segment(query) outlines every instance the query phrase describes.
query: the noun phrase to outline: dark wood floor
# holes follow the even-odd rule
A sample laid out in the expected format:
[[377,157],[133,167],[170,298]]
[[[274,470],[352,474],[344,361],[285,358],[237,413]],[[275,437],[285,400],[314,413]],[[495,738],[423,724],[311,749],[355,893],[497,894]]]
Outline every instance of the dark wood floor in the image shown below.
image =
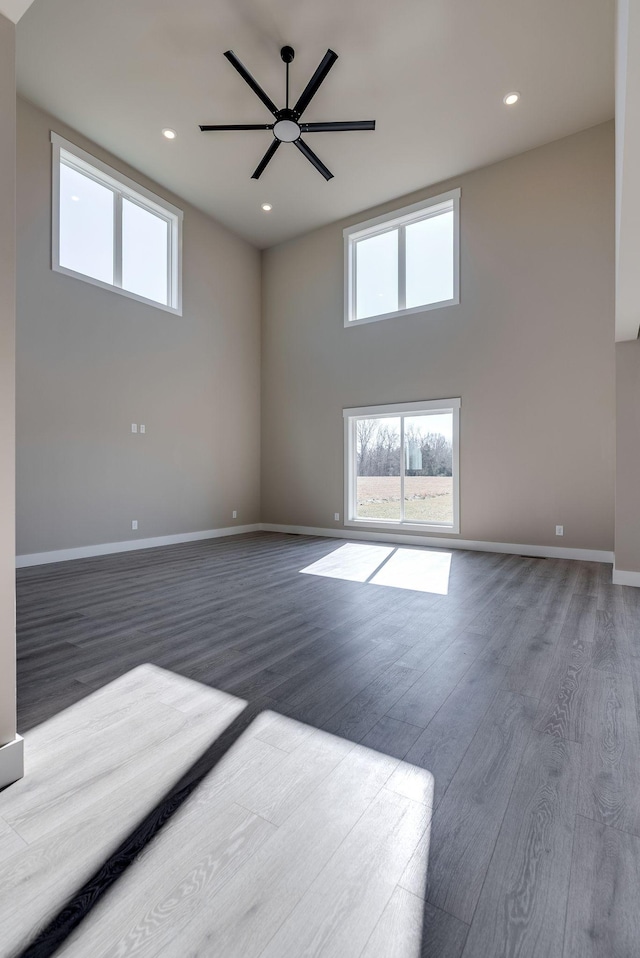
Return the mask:
[[[414,854],[365,947],[352,953],[370,958],[541,956],[545,958],[636,958],[640,953],[640,919],[637,904],[640,885],[640,591],[611,585],[611,568],[600,564],[454,551],[446,595],[348,579],[371,577],[379,563],[405,569],[404,580],[429,589],[428,551],[408,549],[377,558],[373,546],[350,552],[340,541],[266,533],[26,569],[18,574],[19,727],[23,734],[146,662],[248,701],[245,723],[267,709],[400,760],[386,785],[396,794],[414,798],[413,767],[429,771],[435,778],[430,833]],[[423,912],[420,951],[398,931],[409,901],[419,898]],[[319,936],[308,955],[334,954]],[[434,589],[442,586],[441,566],[433,570]],[[301,571],[320,561],[323,575]],[[294,941],[281,954],[298,955]]]

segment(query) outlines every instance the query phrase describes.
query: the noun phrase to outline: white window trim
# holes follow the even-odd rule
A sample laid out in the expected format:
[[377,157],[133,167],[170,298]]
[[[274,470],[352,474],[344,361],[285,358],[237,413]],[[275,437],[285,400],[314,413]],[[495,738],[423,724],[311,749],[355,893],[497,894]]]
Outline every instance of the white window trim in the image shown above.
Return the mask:
[[[344,327],[352,327],[397,317],[415,314],[460,304],[460,200],[461,192],[459,188],[343,229],[344,243]],[[374,316],[356,319],[356,245],[358,240],[386,232],[441,213],[447,210],[454,210],[453,268],[454,296],[450,299],[409,308],[404,308]],[[406,280],[404,237],[404,230],[400,230],[398,255],[399,259],[398,281],[401,291]]]
[[[183,211],[96,158],[51,130],[52,156],[52,251],[51,266],[52,270],[167,312],[182,316],[182,237]],[[71,156],[73,166],[114,192],[115,215],[114,222],[114,283],[110,284],[63,266],[59,262],[60,198],[60,173],[61,151]],[[169,228],[168,259],[168,305],[163,304],[122,288],[121,266],[122,262],[121,247],[122,238],[120,221],[122,206],[122,197],[166,220]]]
[[[402,529],[445,534],[460,534],[459,474],[459,425],[461,400],[457,398],[363,407],[347,408],[343,410],[344,426],[344,526],[364,528],[383,528]],[[398,520],[356,518],[357,494],[357,469],[354,459],[357,446],[356,437],[356,420],[361,417],[374,418],[383,418],[395,415],[408,415],[424,412],[434,412],[439,410],[452,412],[452,428],[453,516],[453,523],[421,523]],[[401,455],[401,500],[404,496],[404,485],[405,463]]]

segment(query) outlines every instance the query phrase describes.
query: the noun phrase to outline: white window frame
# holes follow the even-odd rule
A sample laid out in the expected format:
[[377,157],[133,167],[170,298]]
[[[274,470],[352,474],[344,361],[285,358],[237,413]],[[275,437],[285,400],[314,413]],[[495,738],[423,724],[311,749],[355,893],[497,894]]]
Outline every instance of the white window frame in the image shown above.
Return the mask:
[[[182,237],[183,211],[57,134],[51,130],[52,156],[52,270],[167,312],[182,316]],[[108,283],[61,265],[59,257],[60,215],[60,166],[62,162],[112,191],[114,198],[114,283]],[[154,214],[167,222],[169,239],[167,252],[168,302],[164,304],[122,288],[122,204],[123,198]]]
[[[458,188],[344,229],[344,327],[351,327],[460,304],[460,202],[461,190]],[[407,226],[451,210],[454,215],[453,256],[453,298],[409,308],[404,307],[406,291],[406,259],[405,230]],[[357,266],[356,248],[358,241],[395,230],[399,230],[398,243],[398,309],[387,313],[358,319],[356,302],[357,284],[356,278]]]
[[[343,409],[344,427],[344,506],[345,526],[360,527],[403,529],[444,534],[460,534],[459,472],[459,436],[461,399],[454,398],[395,404],[349,408]],[[453,523],[447,523],[361,518],[357,518],[357,442],[356,423],[359,418],[387,418],[391,416],[441,413],[452,412]],[[400,502],[404,503],[405,457],[400,453]],[[404,420],[401,420],[401,450],[404,443]]]

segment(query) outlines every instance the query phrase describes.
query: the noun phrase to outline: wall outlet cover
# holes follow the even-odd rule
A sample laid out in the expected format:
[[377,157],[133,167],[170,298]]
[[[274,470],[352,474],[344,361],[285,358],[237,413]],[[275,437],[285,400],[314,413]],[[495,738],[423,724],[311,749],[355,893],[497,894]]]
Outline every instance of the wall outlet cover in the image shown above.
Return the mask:
[[564,529],[563,525],[556,525],[556,536],[563,536],[564,534]]
[[134,531],[138,529],[138,521],[136,520],[132,520],[131,525],[132,530],[134,530]]
[[132,423],[131,426],[131,433],[135,434],[136,433],[138,432],[138,426],[136,423]]
[[334,513],[334,521],[339,521],[340,519],[340,514],[338,513]]

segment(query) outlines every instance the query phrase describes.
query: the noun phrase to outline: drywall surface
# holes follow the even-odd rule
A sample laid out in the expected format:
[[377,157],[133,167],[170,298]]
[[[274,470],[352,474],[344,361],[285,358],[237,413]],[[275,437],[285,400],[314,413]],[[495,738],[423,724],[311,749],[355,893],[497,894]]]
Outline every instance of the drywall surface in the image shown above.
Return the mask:
[[616,382],[617,402],[616,435],[615,554],[616,570],[640,572],[640,509],[639,505],[640,483],[640,340],[616,344]]
[[[614,518],[615,363],[614,358],[614,129],[610,122],[330,225],[263,253],[262,402],[262,522],[319,527],[334,526],[333,513],[343,513],[343,407],[454,397],[461,397],[461,538],[605,550],[613,548]],[[345,329],[343,325],[343,227],[456,187],[461,187],[461,303],[457,306]],[[555,524],[564,525],[564,538],[555,537]]]
[[[24,100],[18,100],[17,505],[18,554],[23,554],[227,527],[259,521],[260,258],[256,250],[205,215],[186,204]],[[51,129],[57,132],[184,210],[183,245],[183,316],[177,316],[51,270]],[[146,425],[145,435],[131,435],[131,423]],[[160,139],[158,149],[172,147]]]
[[0,121],[2,132],[0,139],[0,747],[14,739],[16,731],[16,683],[15,618],[15,540],[14,533],[15,511],[14,468],[15,464],[14,442],[15,410],[14,396],[15,340],[15,117],[16,106],[15,85],[15,29],[13,24],[0,14]]

